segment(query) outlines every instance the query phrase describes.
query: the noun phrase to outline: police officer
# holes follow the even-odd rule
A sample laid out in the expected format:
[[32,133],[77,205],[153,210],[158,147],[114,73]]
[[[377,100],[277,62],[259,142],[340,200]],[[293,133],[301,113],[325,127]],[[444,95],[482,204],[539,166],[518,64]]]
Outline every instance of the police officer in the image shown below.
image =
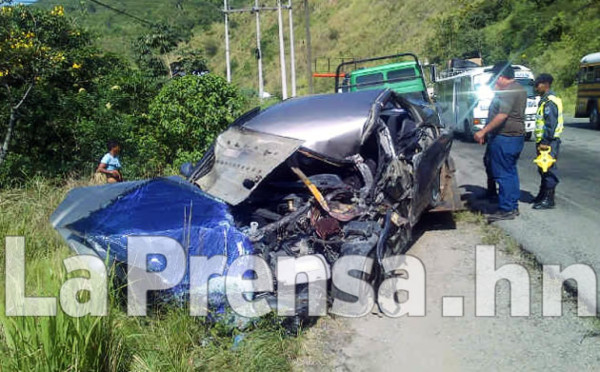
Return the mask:
[[[538,76],[534,83],[536,90],[541,96],[536,117],[536,127],[535,131],[538,155],[542,149],[543,151],[550,149],[550,155],[556,160],[558,156],[561,142],[560,137],[563,131],[564,122],[563,115],[563,107],[561,99],[557,97],[551,89],[553,78],[551,74],[543,73]],[[552,167],[545,172],[538,168],[541,178],[541,183],[539,192],[533,203],[533,209],[550,209],[554,207],[555,203],[554,199],[555,189],[559,182],[556,164],[555,162]]]

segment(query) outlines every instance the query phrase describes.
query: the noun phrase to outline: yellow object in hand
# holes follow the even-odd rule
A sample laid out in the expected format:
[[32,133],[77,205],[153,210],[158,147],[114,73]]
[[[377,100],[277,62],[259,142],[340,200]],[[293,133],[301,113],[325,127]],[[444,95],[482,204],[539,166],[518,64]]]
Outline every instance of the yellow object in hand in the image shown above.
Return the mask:
[[539,150],[539,154],[538,156],[533,162],[537,164],[541,169],[543,173],[546,173],[551,166],[557,161],[553,158],[551,154],[550,155],[551,150],[550,146],[543,146],[545,147],[540,146]]

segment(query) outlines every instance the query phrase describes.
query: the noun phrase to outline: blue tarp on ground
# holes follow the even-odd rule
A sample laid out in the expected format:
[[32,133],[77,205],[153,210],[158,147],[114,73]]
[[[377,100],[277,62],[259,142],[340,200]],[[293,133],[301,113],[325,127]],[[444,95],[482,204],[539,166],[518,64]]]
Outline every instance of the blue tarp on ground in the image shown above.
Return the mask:
[[[235,227],[227,205],[204,193],[195,186],[178,177],[171,177],[148,180],[79,188],[72,190],[50,218],[52,223],[75,252],[96,254],[102,258],[110,261],[127,262],[127,236],[164,236],[177,240],[187,252],[188,257],[192,255],[211,257],[215,255],[225,255],[227,259],[227,267],[241,255],[254,253],[249,239]],[[189,276],[187,273],[181,283],[167,292],[177,297],[183,297],[189,292]],[[150,268],[154,271],[159,271],[164,268],[161,255],[149,260],[157,266]]]

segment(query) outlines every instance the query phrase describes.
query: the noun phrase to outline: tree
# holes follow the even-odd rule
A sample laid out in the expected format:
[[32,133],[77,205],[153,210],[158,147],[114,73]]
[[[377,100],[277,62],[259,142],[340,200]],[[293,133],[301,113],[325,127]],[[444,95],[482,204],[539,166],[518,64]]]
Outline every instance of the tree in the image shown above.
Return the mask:
[[243,99],[235,87],[227,83],[224,78],[209,73],[201,76],[191,75],[173,79],[163,87],[151,104],[148,125],[140,128],[141,132],[139,136],[141,143],[137,146],[149,167],[160,170],[169,165],[177,166],[186,161],[197,161],[220,132],[224,130],[241,112],[243,105]]
[[126,178],[140,177],[140,164],[137,157],[137,128],[146,124],[149,103],[154,99],[164,79],[156,79],[143,72],[134,70],[121,57],[101,52],[92,43],[92,36],[68,18],[61,7],[46,10],[17,6],[0,8],[0,108],[0,134],[6,147],[0,166],[0,187],[17,184],[34,175],[55,178],[60,178],[67,174],[75,176],[86,175],[93,171],[104,152],[107,140],[118,139],[126,145],[123,155]]
[[58,79],[72,80],[66,77],[77,79],[79,69],[83,68],[83,60],[94,52],[85,48],[90,42],[89,37],[84,31],[76,27],[65,17],[63,8],[58,6],[49,11],[45,11],[19,5],[0,7],[0,84],[3,89],[1,99],[8,104],[0,113],[0,117],[5,123],[3,141],[0,150],[0,168],[4,162],[17,128],[17,124],[24,109],[31,102],[31,97],[38,86],[46,84],[50,81]]
[[154,77],[167,76],[172,77],[171,64],[169,53],[175,50],[179,42],[183,41],[189,38],[190,34],[189,30],[185,31],[180,28],[176,28],[163,24],[153,26],[150,32],[139,37],[133,44],[136,55],[136,61],[140,68],[149,71]]

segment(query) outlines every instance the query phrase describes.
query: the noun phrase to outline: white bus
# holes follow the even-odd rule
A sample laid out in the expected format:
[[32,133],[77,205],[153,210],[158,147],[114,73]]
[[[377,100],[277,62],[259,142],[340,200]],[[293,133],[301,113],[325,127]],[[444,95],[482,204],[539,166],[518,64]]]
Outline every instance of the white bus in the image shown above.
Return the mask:
[[[494,95],[492,88],[487,84],[492,76],[491,70],[492,66],[471,68],[438,78],[435,82],[435,99],[443,123],[455,132],[464,134],[465,138],[471,139],[474,132],[483,128],[487,122],[489,106]],[[515,72],[515,79],[527,90],[528,98],[526,112],[526,139],[530,140],[535,129],[535,119],[539,98],[536,94],[533,84],[534,76],[530,69],[519,65],[513,65]]]

